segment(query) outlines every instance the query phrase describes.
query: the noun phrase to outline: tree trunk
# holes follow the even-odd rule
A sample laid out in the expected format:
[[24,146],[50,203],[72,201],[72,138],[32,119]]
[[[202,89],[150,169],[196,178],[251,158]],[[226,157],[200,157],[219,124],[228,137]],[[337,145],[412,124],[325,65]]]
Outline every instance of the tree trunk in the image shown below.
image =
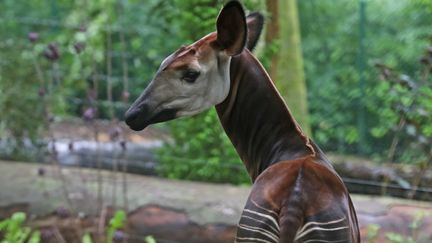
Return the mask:
[[304,75],[299,22],[297,4],[296,0],[266,0],[267,8],[270,18],[267,23],[266,41],[268,45],[277,45],[277,52],[271,58],[270,76],[272,77],[294,116],[306,133],[311,136],[308,112],[307,101],[307,95]]

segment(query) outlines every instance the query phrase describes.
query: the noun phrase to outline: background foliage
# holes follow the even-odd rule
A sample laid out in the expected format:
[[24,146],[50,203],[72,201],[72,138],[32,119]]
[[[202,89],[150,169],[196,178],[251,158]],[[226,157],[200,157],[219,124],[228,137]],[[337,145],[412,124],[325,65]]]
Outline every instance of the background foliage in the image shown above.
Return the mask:
[[[45,125],[43,117],[53,116],[57,119],[82,115],[89,105],[88,93],[96,92],[98,116],[102,118],[108,118],[110,104],[106,90],[108,82],[112,82],[114,106],[114,115],[120,119],[127,105],[123,100],[132,100],[138,96],[152,77],[162,59],[182,45],[191,43],[202,36],[214,30],[214,20],[224,0],[210,0],[172,1],[150,0],[143,2],[138,0],[52,1],[30,0],[22,3],[11,0],[0,1],[1,14],[0,21],[0,104],[1,111],[0,132],[2,143],[8,140],[17,145],[29,140],[34,142],[43,135]],[[393,127],[398,123],[398,112],[389,107],[396,98],[410,97],[410,93],[390,97],[389,85],[379,80],[380,70],[374,68],[375,63],[384,63],[399,73],[430,84],[430,77],[420,78],[422,67],[418,60],[431,41],[432,5],[428,0],[376,1],[366,1],[366,47],[365,94],[361,91],[358,72],[359,42],[359,1],[351,0],[306,0],[298,1],[310,114],[313,138],[327,151],[342,153],[358,153],[385,159],[397,132]],[[201,115],[186,119],[177,120],[161,127],[170,129],[174,143],[169,143],[157,153],[162,163],[160,174],[173,178],[183,178],[240,183],[249,181],[239,159],[219,124],[216,113],[212,110]],[[359,152],[358,107],[366,107],[365,149]],[[261,43],[257,51],[258,56],[269,69],[271,56],[278,51],[278,46]],[[412,150],[410,138],[401,135],[400,152],[395,155],[395,161],[413,161],[405,156]],[[60,58],[54,62],[45,58],[44,54],[49,43],[55,43],[59,50]],[[244,2],[247,9],[265,12],[265,1],[249,0]],[[124,62],[128,64],[129,94],[125,94],[122,86]],[[34,66],[34,59],[43,71],[45,83],[41,84]],[[40,95],[41,87],[50,94],[45,101],[49,104],[44,108]],[[39,32],[39,39],[32,44],[27,37],[30,32]],[[422,99],[423,107],[430,107],[432,99]],[[76,44],[83,44],[83,50],[77,51]],[[112,63],[109,71],[107,66],[108,58]],[[429,129],[426,125],[424,133],[428,135]],[[126,41],[122,43],[121,34]]]
[[383,92],[378,95],[375,91],[380,88],[378,70],[373,67],[375,63],[385,63],[396,69],[411,75],[420,71],[421,65],[418,61],[424,50],[430,44],[431,34],[430,30],[432,21],[430,12],[426,10],[432,3],[424,1],[366,1],[366,30],[365,37],[367,67],[364,74],[366,91],[362,94],[359,79],[358,65],[360,32],[359,27],[359,1],[313,1],[300,1],[300,12],[301,18],[303,47],[311,117],[312,117],[313,135],[316,141],[327,150],[337,151],[341,153],[358,153],[359,132],[357,124],[358,110],[361,106],[366,107],[366,141],[364,155],[371,155],[382,156],[390,146],[391,140],[394,135],[391,130],[380,136],[373,134],[374,128],[381,126],[389,114],[383,112],[384,102],[387,97],[387,93]]

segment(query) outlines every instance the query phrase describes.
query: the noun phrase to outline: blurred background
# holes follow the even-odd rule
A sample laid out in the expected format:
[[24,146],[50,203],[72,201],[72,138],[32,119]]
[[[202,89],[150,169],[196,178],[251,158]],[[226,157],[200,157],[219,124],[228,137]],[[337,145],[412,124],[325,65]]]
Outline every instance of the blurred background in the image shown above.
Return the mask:
[[[124,125],[123,114],[152,78],[162,60],[181,46],[190,44],[215,29],[216,16],[226,0],[149,0],[145,1],[129,0],[32,0],[24,1],[2,0],[0,4],[0,190],[0,239],[9,242],[233,242],[236,225],[248,194],[251,182],[239,158],[222,129],[214,109],[199,115],[152,126],[141,132],[133,132]],[[266,0],[242,0],[247,12],[260,11],[266,16],[265,31],[254,53],[266,68],[301,126],[329,156],[351,192],[357,209],[364,242],[432,242],[432,236],[432,107],[432,0]]]

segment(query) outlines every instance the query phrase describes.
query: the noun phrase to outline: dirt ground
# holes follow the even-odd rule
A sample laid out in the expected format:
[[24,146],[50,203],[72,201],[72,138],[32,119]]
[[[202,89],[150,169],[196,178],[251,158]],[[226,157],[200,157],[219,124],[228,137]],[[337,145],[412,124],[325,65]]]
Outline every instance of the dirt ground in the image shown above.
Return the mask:
[[[233,237],[235,230],[235,226],[239,218],[250,189],[248,186],[241,187],[237,186],[169,180],[129,174],[125,177],[118,173],[87,169],[71,168],[4,161],[0,161],[0,219],[15,210],[27,211],[34,218],[42,218],[64,208],[68,209],[73,215],[99,215],[101,206],[124,207],[126,200],[129,213],[129,222],[134,230],[134,234],[174,236],[176,232],[183,232],[187,235],[177,235],[177,241],[165,241],[168,242],[188,242],[183,239],[192,235],[199,235],[203,237],[212,237],[215,241],[210,242],[225,242]],[[432,238],[432,203],[404,200],[385,197],[375,197],[359,195],[352,195],[358,214],[363,239],[367,242],[368,237],[374,237],[381,242],[386,242],[388,232],[396,232],[407,237],[415,236],[421,242],[430,242]],[[380,228],[377,234],[371,236],[371,225],[378,225]],[[206,242],[197,236],[196,240],[190,242]],[[223,240],[218,241],[215,235],[224,236]],[[98,198],[98,184],[102,196]],[[416,222],[416,227],[411,226]]]

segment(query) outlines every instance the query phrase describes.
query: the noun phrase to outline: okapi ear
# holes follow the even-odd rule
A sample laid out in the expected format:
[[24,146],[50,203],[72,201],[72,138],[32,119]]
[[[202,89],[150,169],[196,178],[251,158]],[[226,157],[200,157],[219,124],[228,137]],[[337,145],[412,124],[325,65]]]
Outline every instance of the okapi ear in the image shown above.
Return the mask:
[[261,13],[257,12],[256,12],[249,14],[246,19],[247,22],[248,32],[247,48],[252,52],[258,42],[259,39],[263,29],[264,23],[264,17]]
[[216,25],[217,29],[217,45],[220,49],[225,50],[227,55],[232,56],[240,54],[243,50],[246,44],[247,38],[247,26],[246,22],[245,13],[241,4],[237,1],[229,1],[223,8],[219,14]]

